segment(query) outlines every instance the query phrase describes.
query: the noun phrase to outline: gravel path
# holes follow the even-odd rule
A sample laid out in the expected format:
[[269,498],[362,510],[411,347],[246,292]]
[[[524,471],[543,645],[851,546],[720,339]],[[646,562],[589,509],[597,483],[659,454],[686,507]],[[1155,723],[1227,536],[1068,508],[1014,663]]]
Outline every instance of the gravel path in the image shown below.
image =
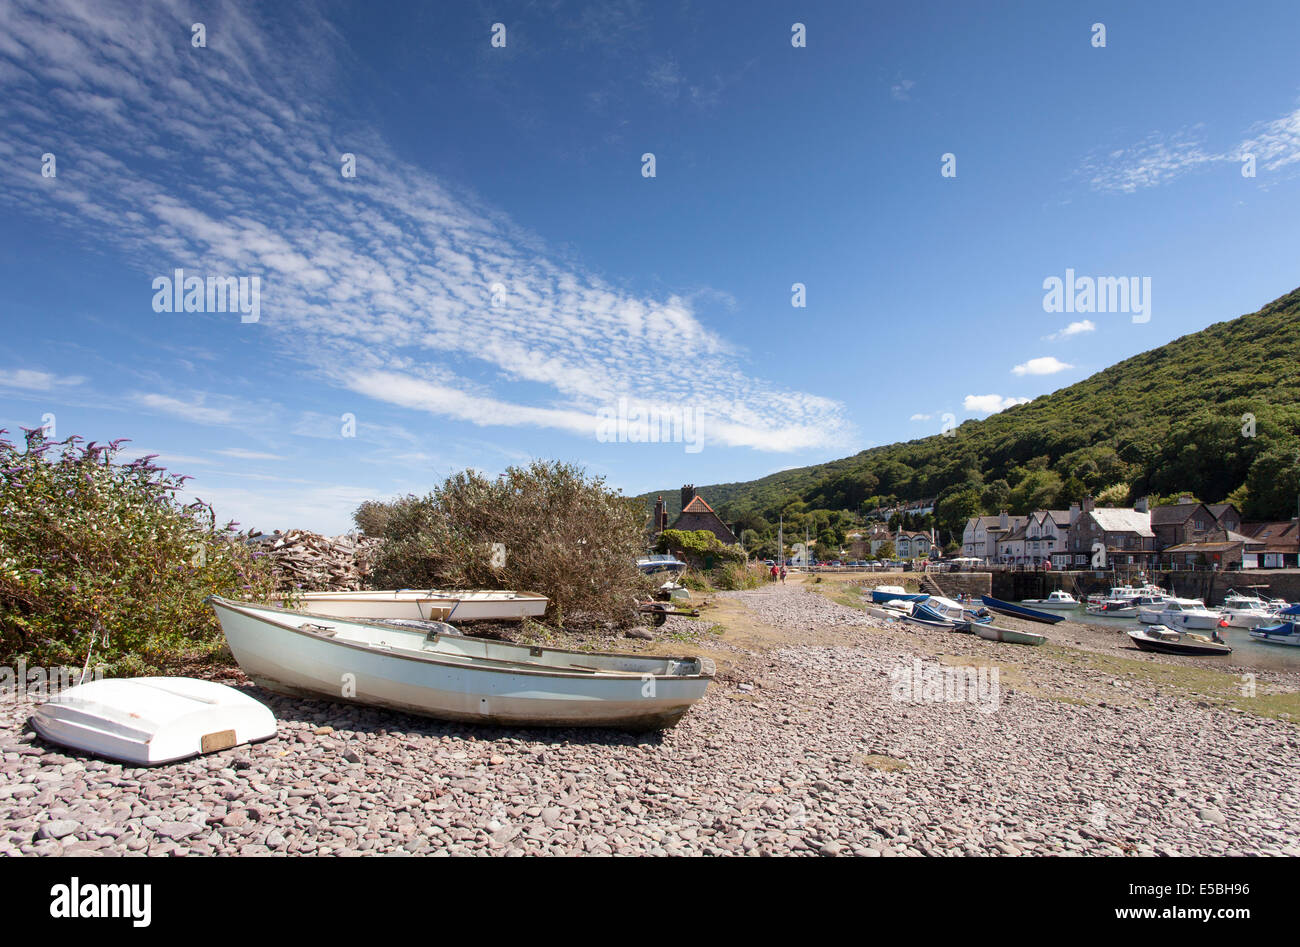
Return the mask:
[[[31,707],[11,699],[0,705],[0,854],[370,854],[695,853],[912,855],[1049,853],[1128,854],[1300,854],[1300,796],[1294,776],[1300,756],[1300,731],[1293,724],[1195,705],[1140,682],[1099,682],[1096,671],[1054,660],[1049,652],[912,627],[891,626],[794,585],[722,596],[739,599],[758,621],[789,633],[789,645],[744,652],[730,680],[718,681],[678,727],[661,735],[475,728],[353,707],[277,698],[251,688],[280,718],[279,735],[265,743],[148,771],[61,752],[23,728]],[[941,668],[940,662],[998,667],[1002,685],[959,700],[900,699],[900,673]],[[800,632],[833,629],[838,645],[800,645]],[[1114,686],[1115,702],[1071,701],[1101,686]],[[1065,695],[1059,700],[1034,695],[1043,687]]]

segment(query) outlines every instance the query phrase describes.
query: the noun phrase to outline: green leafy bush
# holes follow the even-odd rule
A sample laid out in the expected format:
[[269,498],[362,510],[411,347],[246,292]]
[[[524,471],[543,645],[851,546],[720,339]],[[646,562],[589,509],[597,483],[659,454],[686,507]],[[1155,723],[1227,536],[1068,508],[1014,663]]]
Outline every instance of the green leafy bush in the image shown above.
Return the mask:
[[23,657],[34,664],[82,666],[88,658],[111,669],[143,673],[221,646],[219,623],[204,600],[211,593],[263,599],[272,591],[269,565],[234,540],[233,524],[218,530],[210,507],[200,501],[184,506],[174,496],[187,478],[169,473],[146,458],[122,465],[114,462],[122,441],[78,447],[79,437],[48,443],[39,429],[27,432],[25,450],[0,436],[0,661]]
[[[362,506],[368,521],[382,522],[381,545],[375,556],[370,582],[377,588],[506,587],[549,596],[548,618],[557,625],[596,621],[632,622],[635,618],[634,603],[649,587],[634,563],[643,546],[643,517],[637,503],[605,487],[603,478],[589,478],[581,468],[561,463],[537,461],[526,467],[512,467],[495,480],[471,470],[454,475],[425,497],[408,496],[385,504],[382,515],[373,502]],[[504,565],[493,563],[493,544],[505,545]]]
[[745,551],[740,546],[723,544],[712,531],[704,530],[685,531],[666,528],[660,535],[656,549],[661,553],[675,553],[694,563],[701,564],[710,559],[716,564],[728,562],[743,563],[748,559]]

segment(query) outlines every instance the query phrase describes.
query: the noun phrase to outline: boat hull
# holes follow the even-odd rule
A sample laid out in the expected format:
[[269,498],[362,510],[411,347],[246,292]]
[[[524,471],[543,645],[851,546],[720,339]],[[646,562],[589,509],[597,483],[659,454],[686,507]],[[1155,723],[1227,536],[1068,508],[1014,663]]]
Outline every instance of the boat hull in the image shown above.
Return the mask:
[[[371,641],[340,640],[310,627],[320,617],[212,599],[232,654],[250,679],[266,689],[289,696],[368,705],[447,720],[503,726],[602,727],[632,730],[657,730],[674,726],[704,693],[715,669],[709,659],[602,655],[509,645],[473,638],[446,638],[464,653],[457,655],[406,653],[412,642],[424,638],[421,632],[339,619],[319,625],[338,634],[361,633]],[[473,663],[477,654],[514,654],[559,662],[603,659],[626,670],[591,673],[570,673],[539,662],[498,660],[497,666]],[[661,676],[654,670],[676,663],[696,672]],[[266,618],[266,613],[278,613],[309,627],[288,627]]]
[[988,596],[982,596],[983,604],[992,611],[1015,617],[1023,618],[1041,623],[1054,624],[1064,620],[1066,616],[1040,611],[1015,603],[1007,602]]
[[303,610],[330,617],[374,619],[401,619],[435,621],[510,621],[543,616],[549,600],[544,596],[507,591],[473,590],[398,590],[400,591],[318,592],[302,593],[294,597],[295,604]]
[[1139,632],[1130,632],[1129,636],[1139,649],[1150,652],[1187,656],[1220,656],[1230,654],[1232,649],[1226,645],[1222,646],[1211,643],[1202,644],[1193,642],[1177,641],[1165,641],[1147,638]]
[[1003,642],[1030,645],[1043,645],[1048,639],[1044,635],[1001,628],[988,625],[975,625],[972,629],[975,634],[984,639]]
[[1162,615],[1159,623],[1178,630],[1212,631],[1218,627],[1220,618],[1217,614],[1203,614],[1180,612],[1167,612]]
[[1259,626],[1249,631],[1251,639],[1264,643],[1292,646],[1300,646],[1300,631],[1293,622],[1282,622],[1276,624]]
[[881,604],[894,600],[909,601],[914,602],[923,601],[930,597],[927,593],[912,593],[889,591],[881,591],[878,589],[872,589],[871,596],[874,603]]

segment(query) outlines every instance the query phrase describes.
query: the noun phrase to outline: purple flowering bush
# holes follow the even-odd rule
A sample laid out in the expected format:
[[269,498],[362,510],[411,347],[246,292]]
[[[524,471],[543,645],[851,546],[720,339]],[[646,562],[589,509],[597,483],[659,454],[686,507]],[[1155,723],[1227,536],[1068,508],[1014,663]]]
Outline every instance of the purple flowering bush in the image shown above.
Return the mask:
[[273,589],[269,562],[256,558],[238,538],[233,523],[218,529],[211,506],[201,501],[183,505],[176,496],[186,479],[151,463],[153,456],[123,464],[115,461],[123,441],[81,446],[79,436],[51,443],[38,428],[26,432],[24,445],[13,444],[0,429],[0,662],[11,663],[21,656],[34,664],[82,666],[87,659],[117,674],[156,671],[220,650],[223,640],[214,613],[203,601],[211,593],[266,600]]

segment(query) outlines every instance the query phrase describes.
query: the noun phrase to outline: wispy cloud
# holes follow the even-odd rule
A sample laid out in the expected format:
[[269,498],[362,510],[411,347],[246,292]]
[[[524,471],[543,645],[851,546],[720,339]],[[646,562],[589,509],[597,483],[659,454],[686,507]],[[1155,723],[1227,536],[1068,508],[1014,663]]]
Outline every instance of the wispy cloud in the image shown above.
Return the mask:
[[246,460],[270,460],[277,461],[285,459],[280,455],[256,451],[240,448],[230,448],[214,450],[213,453],[230,458]]
[[891,86],[891,97],[897,101],[910,101],[911,97],[911,91],[915,84],[914,80],[908,79],[900,79]]
[[1276,172],[1300,161],[1300,107],[1276,119],[1257,123],[1244,132],[1245,137],[1232,147],[1216,151],[1207,144],[1205,126],[1198,125],[1171,133],[1153,132],[1141,142],[1130,146],[1090,154],[1084,160],[1079,172],[1096,191],[1132,193],[1140,189],[1162,185],[1195,171],[1220,163],[1240,164],[1248,156],[1254,156],[1258,170]]
[[1072,368],[1073,366],[1063,362],[1053,356],[1045,356],[1031,359],[1024,363],[1014,366],[1011,371],[1018,376],[1032,375],[1037,376],[1055,374]]
[[80,376],[61,376],[48,372],[31,369],[0,369],[0,387],[37,392],[48,392],[63,387],[70,387],[83,384],[86,379]]
[[964,397],[963,408],[968,412],[979,414],[989,414],[996,413],[1016,405],[1028,403],[1031,399],[1023,397],[1012,397],[995,394],[985,395],[968,395]]
[[933,416],[932,414],[924,413],[915,413],[910,418],[911,421],[927,421],[932,420]]
[[[241,326],[237,318],[205,315],[213,330],[275,340],[308,372],[336,386],[412,410],[480,424],[541,426],[594,438],[594,425],[578,421],[620,397],[686,407],[720,420],[704,434],[710,442],[773,450],[843,446],[850,436],[840,403],[746,374],[741,353],[699,319],[689,295],[649,295],[613,287],[600,276],[554,259],[537,237],[522,231],[497,210],[449,190],[428,172],[398,158],[375,131],[339,126],[319,89],[338,52],[321,44],[337,33],[306,15],[266,32],[253,10],[223,4],[205,12],[210,47],[196,50],[165,9],[121,3],[85,5],[67,0],[13,0],[0,15],[0,62],[12,66],[0,73],[0,160],[17,169],[53,141],[65,155],[57,180],[42,179],[37,168],[15,172],[0,201],[60,222],[98,246],[112,248],[141,273],[141,310],[151,317],[149,279],[179,266],[202,274],[262,276],[261,323]],[[135,396],[138,406],[205,423],[232,423],[230,408],[153,391]],[[639,6],[625,2],[608,14],[588,7],[579,36],[606,28],[625,38],[638,30]],[[681,373],[679,352],[709,359],[710,371]],[[341,152],[357,154],[357,178],[340,177]],[[468,379],[486,376],[494,377],[489,391]]]

